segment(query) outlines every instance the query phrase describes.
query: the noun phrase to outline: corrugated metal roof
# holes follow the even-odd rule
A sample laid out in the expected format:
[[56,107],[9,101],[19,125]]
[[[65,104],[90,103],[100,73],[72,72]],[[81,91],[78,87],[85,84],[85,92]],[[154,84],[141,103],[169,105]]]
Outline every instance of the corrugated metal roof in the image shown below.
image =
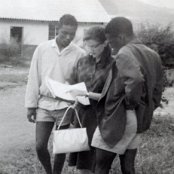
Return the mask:
[[98,0],[0,0],[0,18],[17,19],[31,20],[48,21],[58,21],[61,16],[68,13],[74,15],[80,23],[81,22],[108,22],[109,18],[109,16],[103,7]]

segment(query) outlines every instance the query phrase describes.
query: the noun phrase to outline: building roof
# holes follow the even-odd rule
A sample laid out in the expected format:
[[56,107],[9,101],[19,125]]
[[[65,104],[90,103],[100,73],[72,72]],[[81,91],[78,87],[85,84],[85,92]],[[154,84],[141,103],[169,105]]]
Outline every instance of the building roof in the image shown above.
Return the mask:
[[74,15],[79,22],[107,22],[109,21],[109,17],[107,13],[99,1],[100,0],[0,0],[0,18],[9,19],[33,20],[44,21],[58,21],[61,16],[68,13]]

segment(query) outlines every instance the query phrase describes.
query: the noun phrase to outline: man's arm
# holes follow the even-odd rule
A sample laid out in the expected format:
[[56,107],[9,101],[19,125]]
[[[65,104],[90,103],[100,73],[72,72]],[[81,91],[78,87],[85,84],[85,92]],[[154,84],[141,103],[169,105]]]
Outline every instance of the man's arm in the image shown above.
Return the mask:
[[127,109],[133,109],[139,104],[141,96],[143,95],[144,76],[143,75],[141,71],[140,66],[136,59],[135,59],[126,55],[122,54],[117,56],[116,61],[117,66],[118,70],[118,73],[119,79],[120,77],[124,84],[125,96],[125,104]]
[[26,89],[25,100],[25,107],[28,108],[27,115],[28,120],[32,122],[36,121],[35,120],[37,104],[38,104],[39,92],[40,81],[41,81],[39,73],[39,62],[38,64],[39,56],[39,51],[37,47],[32,58],[30,69],[29,72],[27,85]]

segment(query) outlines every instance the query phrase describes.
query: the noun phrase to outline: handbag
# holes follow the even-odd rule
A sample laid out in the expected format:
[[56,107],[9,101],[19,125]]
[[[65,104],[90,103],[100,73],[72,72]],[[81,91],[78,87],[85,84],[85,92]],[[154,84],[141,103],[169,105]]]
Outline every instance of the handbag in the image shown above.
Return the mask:
[[[82,128],[82,124],[81,124],[77,110],[72,106],[69,106],[65,112],[58,127],[58,129],[53,131],[53,154],[66,153],[75,152],[86,151],[90,150],[88,143],[88,138],[86,128]],[[67,114],[70,108],[74,109],[75,113],[76,116],[80,126],[80,128],[76,128],[64,129],[59,130],[61,125],[62,125],[63,121]]]

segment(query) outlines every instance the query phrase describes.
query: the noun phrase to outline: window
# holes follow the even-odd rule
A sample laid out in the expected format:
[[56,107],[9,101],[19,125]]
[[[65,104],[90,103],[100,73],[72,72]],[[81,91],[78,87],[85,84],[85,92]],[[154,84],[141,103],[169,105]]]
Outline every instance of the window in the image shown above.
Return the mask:
[[22,42],[22,32],[23,28],[21,27],[11,27],[10,32],[10,39],[11,41],[14,40],[19,44],[23,43]]

